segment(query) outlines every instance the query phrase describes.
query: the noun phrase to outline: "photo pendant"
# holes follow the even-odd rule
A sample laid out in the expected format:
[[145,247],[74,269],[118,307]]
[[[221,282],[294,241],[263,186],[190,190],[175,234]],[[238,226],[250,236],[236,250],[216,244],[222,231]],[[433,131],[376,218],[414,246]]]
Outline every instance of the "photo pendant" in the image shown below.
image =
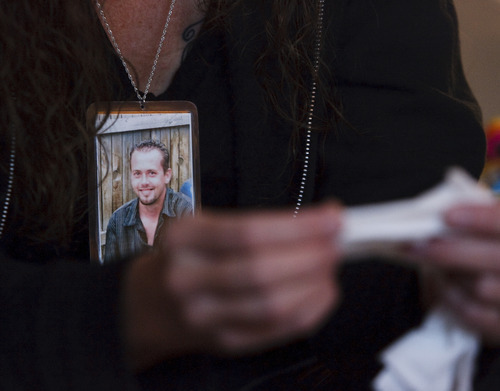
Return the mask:
[[[87,121],[98,131],[89,150],[90,222],[90,249],[92,259],[103,263],[109,261],[112,253],[115,260],[138,255],[146,249],[152,248],[148,230],[151,220],[139,217],[139,208],[150,208],[155,202],[157,194],[160,200],[165,199],[159,219],[153,226],[158,231],[173,220],[195,214],[201,209],[200,192],[198,138],[198,121],[196,105],[186,101],[146,102],[143,110],[137,102],[110,102],[90,105],[87,114]],[[139,157],[147,159],[137,163],[137,168],[132,166],[132,161],[137,161]],[[164,162],[163,156],[168,156],[168,162]],[[132,159],[131,150],[136,157]],[[152,154],[148,152],[157,149]]]

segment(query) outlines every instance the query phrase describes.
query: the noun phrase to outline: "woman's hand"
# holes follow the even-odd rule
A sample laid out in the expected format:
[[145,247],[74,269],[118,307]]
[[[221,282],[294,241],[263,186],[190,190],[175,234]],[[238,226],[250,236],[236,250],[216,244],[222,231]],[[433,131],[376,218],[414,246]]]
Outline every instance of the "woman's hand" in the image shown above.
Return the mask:
[[132,263],[127,274],[124,293],[124,336],[132,364],[137,368],[149,365],[156,360],[190,352],[205,351],[221,354],[238,354],[267,348],[305,335],[316,329],[340,299],[334,275],[339,257],[334,240],[340,228],[340,209],[332,204],[303,210],[297,218],[293,219],[290,211],[229,214],[205,213],[195,219],[186,219],[171,226],[159,250]]
[[436,240],[418,248],[416,252],[424,261],[424,265],[430,265],[434,279],[432,285],[439,298],[467,325],[481,334],[485,341],[496,344],[500,343],[500,203],[488,206],[460,206],[449,210],[445,217],[446,222],[457,233],[449,238]]

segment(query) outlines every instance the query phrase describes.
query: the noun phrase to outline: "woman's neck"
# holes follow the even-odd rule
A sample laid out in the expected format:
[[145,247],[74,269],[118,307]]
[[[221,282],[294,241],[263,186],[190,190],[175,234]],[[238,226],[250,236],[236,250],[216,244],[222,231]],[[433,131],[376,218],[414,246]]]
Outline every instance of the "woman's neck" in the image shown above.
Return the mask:
[[[130,65],[130,70],[139,89],[144,92],[153,64],[170,6],[170,0],[106,0],[101,4],[113,34],[123,56]],[[181,63],[184,51],[189,42],[195,38],[201,27],[204,15],[197,5],[197,0],[177,0],[171,16],[170,21],[156,69],[149,91],[156,95],[166,91]],[[184,34],[190,28],[194,31],[190,34]]]

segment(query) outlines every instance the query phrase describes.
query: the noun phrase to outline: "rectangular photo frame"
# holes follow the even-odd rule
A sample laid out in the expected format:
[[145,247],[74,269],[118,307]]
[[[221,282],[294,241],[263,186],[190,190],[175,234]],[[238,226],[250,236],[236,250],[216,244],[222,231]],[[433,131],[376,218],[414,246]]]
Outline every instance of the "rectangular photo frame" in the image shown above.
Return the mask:
[[[89,154],[90,170],[90,209],[89,213],[90,225],[90,245],[91,259],[104,263],[108,261],[112,253],[116,256],[114,248],[119,248],[121,252],[117,259],[135,255],[137,250],[132,250],[130,242],[138,239],[132,239],[129,233],[115,236],[118,219],[124,220],[124,212],[116,210],[128,208],[128,216],[132,205],[137,205],[139,201],[137,183],[132,176],[130,154],[133,148],[142,142],[154,141],[162,143],[168,151],[171,176],[166,187],[170,199],[175,198],[174,202],[169,202],[168,208],[174,210],[178,215],[195,214],[201,209],[199,167],[198,132],[198,118],[196,106],[192,102],[182,101],[169,101],[167,102],[147,102],[142,110],[138,102],[112,102],[104,104],[93,104],[88,111],[88,120],[95,121],[94,126],[98,130]],[[110,241],[108,257],[106,257],[106,240]],[[115,211],[115,216],[108,233],[108,225]],[[191,209],[186,208],[186,200],[189,200]],[[183,210],[175,210],[179,205],[183,205]]]

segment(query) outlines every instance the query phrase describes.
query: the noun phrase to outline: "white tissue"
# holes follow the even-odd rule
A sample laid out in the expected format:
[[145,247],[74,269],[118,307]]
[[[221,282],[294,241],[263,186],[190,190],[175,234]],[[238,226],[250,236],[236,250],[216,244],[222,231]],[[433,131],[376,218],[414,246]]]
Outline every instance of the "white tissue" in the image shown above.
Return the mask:
[[380,357],[384,367],[372,384],[374,391],[471,391],[474,371],[474,361],[480,344],[477,336],[461,327],[448,313],[441,309],[436,309],[428,315],[423,324],[418,328],[406,334],[383,351]]
[[353,255],[371,252],[389,252],[400,243],[411,242],[416,242],[445,234],[448,230],[442,220],[442,213],[452,206],[461,203],[491,203],[495,198],[490,190],[480,185],[463,170],[456,168],[451,168],[442,183],[415,198],[371,205],[347,208],[344,215],[343,230],[339,238],[341,247],[346,255]]

